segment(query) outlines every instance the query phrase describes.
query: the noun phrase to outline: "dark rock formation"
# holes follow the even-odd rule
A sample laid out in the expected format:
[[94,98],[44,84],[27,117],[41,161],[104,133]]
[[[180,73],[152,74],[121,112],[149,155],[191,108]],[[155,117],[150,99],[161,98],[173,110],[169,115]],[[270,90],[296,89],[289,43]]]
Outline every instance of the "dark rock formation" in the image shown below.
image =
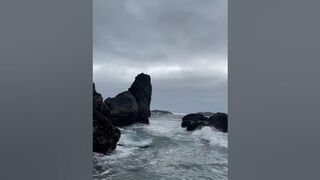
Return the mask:
[[109,116],[110,115],[110,111],[106,105],[104,104],[102,95],[96,91],[94,82],[93,85],[93,110],[94,110],[106,116]]
[[151,113],[153,115],[171,115],[174,113],[168,112],[170,111],[160,110],[152,110]]
[[101,95],[102,94],[97,93],[95,89],[95,85],[93,83],[93,152],[101,153],[105,154],[110,152],[114,150],[116,147],[117,142],[118,142],[121,135],[120,130],[112,125],[108,118],[110,114],[110,112],[107,106],[103,103],[103,99]]
[[151,96],[152,94],[151,77],[149,75],[142,73],[137,76],[136,77],[134,82],[128,90],[136,99],[138,106],[138,110],[139,122],[144,123],[149,123],[148,116],[149,118],[151,114],[150,111]]
[[132,112],[138,112],[138,105],[135,98],[128,90],[117,95],[116,97],[112,98],[107,98],[104,102],[109,109],[110,109],[110,113],[114,115],[115,114],[127,113]]
[[131,86],[128,91],[123,92],[119,94],[113,98],[108,98],[103,102],[106,106],[110,113],[109,118],[114,126],[125,126],[130,125],[137,122],[144,123],[148,124],[149,122],[148,117],[150,117],[150,108],[152,89],[151,84],[151,80],[150,76],[142,73],[135,78],[135,80]]
[[222,132],[227,133],[228,131],[228,116],[227,114],[218,112],[219,113],[216,113],[209,118],[208,118],[201,114],[196,113],[194,114],[189,114],[183,117],[182,120],[181,127],[186,128],[188,132],[189,131],[192,131],[197,129],[201,129],[204,126],[209,126],[214,128]]
[[202,115],[203,114],[192,113],[194,114],[189,114],[183,117],[182,120],[181,127],[185,128],[186,126],[187,131],[191,131],[196,129],[200,129],[202,126],[209,125],[208,122],[208,118]]
[[209,121],[212,126],[217,129],[221,131],[222,132],[227,133],[228,131],[228,116],[227,114],[218,112],[218,113],[215,114],[209,118]]
[[121,135],[120,130],[112,125],[108,118],[100,113],[94,110],[93,111],[93,152],[102,153],[104,154],[112,152],[116,147],[117,142],[118,142]]
[[107,98],[104,102],[109,109],[111,114],[110,117],[111,120],[113,125],[118,126],[124,126],[132,124],[136,122],[139,122],[138,111],[138,105],[135,98],[128,90],[117,95],[116,97],[112,98]]

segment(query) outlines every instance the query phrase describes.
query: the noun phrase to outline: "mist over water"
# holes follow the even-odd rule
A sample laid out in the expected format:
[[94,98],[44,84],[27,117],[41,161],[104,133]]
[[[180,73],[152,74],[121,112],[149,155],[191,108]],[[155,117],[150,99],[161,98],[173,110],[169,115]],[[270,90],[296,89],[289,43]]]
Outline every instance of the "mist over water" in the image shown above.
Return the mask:
[[136,124],[124,128],[120,128],[122,134],[116,150],[110,155],[94,154],[94,167],[93,172],[95,180],[105,180],[110,179],[114,180],[133,179],[139,180],[150,179],[184,179],[182,180],[194,179],[198,180],[203,179],[224,180],[228,179],[227,175],[228,171],[228,156],[227,152],[228,148],[228,134],[219,132],[207,127],[191,132],[187,132],[186,129],[180,127],[182,115],[158,115],[150,117],[150,125]]

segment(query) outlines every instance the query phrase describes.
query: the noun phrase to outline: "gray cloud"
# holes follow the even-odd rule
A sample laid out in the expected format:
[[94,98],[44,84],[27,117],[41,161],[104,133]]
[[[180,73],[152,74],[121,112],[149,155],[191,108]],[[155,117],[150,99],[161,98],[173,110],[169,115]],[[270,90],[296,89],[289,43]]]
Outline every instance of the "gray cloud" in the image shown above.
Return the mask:
[[94,36],[93,75],[98,89],[105,97],[114,95],[128,88],[136,75],[141,72],[149,73],[152,77],[153,89],[152,107],[156,108],[182,112],[207,111],[227,111],[227,0],[221,0],[105,0],[94,0]]

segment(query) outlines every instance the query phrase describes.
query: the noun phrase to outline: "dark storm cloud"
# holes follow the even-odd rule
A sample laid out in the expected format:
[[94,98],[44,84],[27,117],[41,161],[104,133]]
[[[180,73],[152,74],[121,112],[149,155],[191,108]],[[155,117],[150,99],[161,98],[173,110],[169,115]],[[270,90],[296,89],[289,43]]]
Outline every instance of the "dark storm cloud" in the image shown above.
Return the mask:
[[150,74],[152,78],[153,88],[153,94],[152,107],[182,112],[203,111],[227,111],[227,0],[221,0],[98,0],[94,0],[94,80],[97,84],[97,88],[101,91],[104,96],[113,96],[129,87],[134,78],[138,73],[143,72]]

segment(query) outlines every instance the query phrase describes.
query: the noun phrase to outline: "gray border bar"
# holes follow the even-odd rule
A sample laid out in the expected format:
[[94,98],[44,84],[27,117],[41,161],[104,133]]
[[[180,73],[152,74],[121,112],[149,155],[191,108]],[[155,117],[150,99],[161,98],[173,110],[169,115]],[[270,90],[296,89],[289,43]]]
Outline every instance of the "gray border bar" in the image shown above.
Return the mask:
[[0,97],[0,149],[0,179],[61,180],[85,180],[92,179],[92,117],[91,113],[92,93],[92,0],[21,0],[17,1],[9,0],[3,0],[0,4],[0,41],[1,45],[0,52],[0,86],[1,90]]
[[319,106],[320,98],[319,93],[320,87],[319,83],[320,71],[319,50],[320,35],[319,12],[320,1],[276,0],[267,1],[259,0],[229,0],[229,111],[230,115],[229,144],[229,180],[284,180],[319,179],[319,159],[320,145],[318,140],[320,136]]

